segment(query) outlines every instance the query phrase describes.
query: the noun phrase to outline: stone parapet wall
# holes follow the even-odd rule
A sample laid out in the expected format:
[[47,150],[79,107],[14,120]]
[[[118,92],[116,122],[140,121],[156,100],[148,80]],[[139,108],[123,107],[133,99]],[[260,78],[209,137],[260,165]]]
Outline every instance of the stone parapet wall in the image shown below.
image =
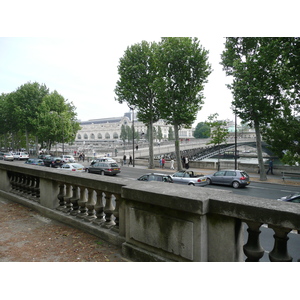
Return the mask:
[[[231,193],[217,190],[154,182],[140,182],[113,177],[103,176],[86,173],[76,173],[41,167],[13,165],[9,162],[0,162],[1,179],[0,184],[0,196],[15,201],[32,208],[49,217],[53,218],[99,237],[121,247],[125,257],[133,261],[181,261],[185,262],[194,261],[242,261],[245,253],[249,261],[258,261],[263,252],[259,246],[259,236],[258,229],[262,224],[266,224],[274,230],[274,249],[270,253],[270,261],[291,261],[286,249],[287,235],[292,229],[300,230],[300,207],[277,201],[244,196],[240,197]],[[243,223],[248,225],[248,242],[243,241]]]

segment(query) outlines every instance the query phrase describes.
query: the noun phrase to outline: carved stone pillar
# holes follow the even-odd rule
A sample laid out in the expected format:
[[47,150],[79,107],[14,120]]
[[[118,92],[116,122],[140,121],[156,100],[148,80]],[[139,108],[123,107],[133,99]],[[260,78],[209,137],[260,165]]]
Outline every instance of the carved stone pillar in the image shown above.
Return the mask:
[[65,197],[65,185],[63,183],[59,183],[59,193],[57,197],[59,201],[59,205],[56,209],[60,211],[64,211],[62,210],[65,209],[66,205],[65,207],[64,195]]
[[78,202],[79,207],[78,210],[78,215],[77,213],[76,217],[82,218],[87,215],[87,211],[86,204],[87,201],[86,196],[86,188],[81,186],[80,189],[80,198]]
[[104,210],[105,216],[105,222],[103,225],[104,227],[109,228],[115,225],[113,211],[114,213],[114,207],[112,202],[112,198],[113,194],[108,192],[105,192],[106,203],[105,206]]
[[273,229],[275,233],[273,236],[275,241],[274,242],[274,246],[273,250],[269,253],[269,258],[271,262],[290,262],[292,261],[292,257],[288,254],[287,247],[287,242],[289,238],[287,236],[291,229],[285,228],[280,228],[273,226],[268,226]]
[[96,219],[92,220],[92,222],[98,225],[100,225],[104,223],[105,221],[104,207],[103,198],[103,192],[99,190],[97,190],[96,193],[96,202],[95,207],[96,215]]
[[261,227],[262,223],[258,223],[249,221],[245,221],[248,226],[247,233],[248,231],[248,240],[246,244],[243,247],[244,252],[247,257],[246,262],[257,262],[263,257],[264,253],[264,249],[260,246],[259,236],[261,232],[259,229]]
[[78,192],[78,186],[73,186],[72,189],[73,195],[71,199],[70,200],[71,204],[71,208],[70,215],[77,215],[79,207],[78,203],[79,199]]
[[72,197],[72,186],[70,184],[66,184],[66,195],[64,197],[65,207],[62,211],[65,213],[70,213],[70,212],[72,209],[72,204],[70,200]]
[[95,219],[96,219],[96,214],[95,207],[96,201],[94,197],[94,189],[88,188],[88,201],[86,203],[87,212],[87,216],[84,217],[84,220],[90,222]]

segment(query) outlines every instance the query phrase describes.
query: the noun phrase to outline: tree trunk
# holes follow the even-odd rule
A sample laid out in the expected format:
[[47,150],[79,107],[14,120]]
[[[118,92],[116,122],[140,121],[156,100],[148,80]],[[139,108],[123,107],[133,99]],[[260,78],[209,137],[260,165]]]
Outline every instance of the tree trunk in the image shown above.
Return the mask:
[[25,130],[26,138],[26,149],[29,154],[29,137],[27,129]]
[[254,121],[254,126],[256,135],[257,153],[259,165],[260,175],[260,179],[261,181],[265,181],[267,180],[266,173],[265,168],[264,170],[264,165],[262,152],[261,137],[259,126],[259,123],[256,121]]
[[153,148],[154,150],[153,135],[153,122],[151,119],[149,126],[148,125],[148,130],[149,148],[149,163],[148,167],[149,169],[153,169],[155,168],[154,159],[154,153]]
[[39,151],[38,140],[38,136],[36,136],[36,155],[39,155]]
[[177,169],[178,171],[182,170],[182,161],[180,153],[179,138],[179,129],[177,124],[174,124],[174,128],[175,142],[175,153],[177,165]]

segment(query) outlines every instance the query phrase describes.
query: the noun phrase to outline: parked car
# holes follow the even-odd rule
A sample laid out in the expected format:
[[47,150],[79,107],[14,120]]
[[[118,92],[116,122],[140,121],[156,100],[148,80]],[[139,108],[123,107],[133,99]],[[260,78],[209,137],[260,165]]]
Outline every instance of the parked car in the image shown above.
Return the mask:
[[29,159],[29,154],[26,152],[17,152],[13,154],[14,159],[17,160],[25,160]]
[[85,168],[82,164],[76,163],[66,163],[68,164],[63,164],[60,168],[60,169],[72,171],[78,171],[85,172]]
[[44,161],[44,165],[48,167],[60,167],[64,164],[61,158],[62,157],[58,157],[48,156],[42,161]]
[[44,159],[48,156],[52,156],[50,155],[44,154],[40,154],[39,153],[38,158],[43,160]]
[[42,159],[34,158],[30,158],[24,162],[26,163],[24,164],[37,165],[44,166],[44,161]]
[[210,184],[216,184],[233,186],[235,188],[244,187],[250,184],[250,180],[249,176],[245,171],[241,170],[220,170],[222,171],[218,171],[211,175],[207,175],[207,183]]
[[2,152],[0,154],[0,160],[11,161],[15,160],[14,159],[14,156],[10,153],[6,153]]
[[293,193],[287,196],[282,197],[276,200],[287,202],[298,203],[300,203],[300,193]]
[[196,174],[192,171],[186,171],[182,170],[184,171],[179,171],[171,175],[173,182],[178,184],[182,184],[196,186],[204,186],[208,184],[207,181],[207,177],[202,174]]
[[173,183],[173,181],[170,175],[158,173],[147,173],[138,178],[137,180],[142,181],[155,181],[164,182]]
[[95,164],[97,162],[104,162],[115,163],[117,162],[113,159],[109,157],[100,157],[95,159],[94,158],[91,162],[91,165]]
[[96,162],[88,167],[87,169],[86,167],[86,171],[90,173],[96,173],[102,175],[115,175],[119,173],[120,173],[120,168],[117,163],[103,162]]
[[63,161],[63,162],[67,163],[71,162],[69,163],[74,163],[75,162],[75,158],[71,155],[62,155],[61,157]]

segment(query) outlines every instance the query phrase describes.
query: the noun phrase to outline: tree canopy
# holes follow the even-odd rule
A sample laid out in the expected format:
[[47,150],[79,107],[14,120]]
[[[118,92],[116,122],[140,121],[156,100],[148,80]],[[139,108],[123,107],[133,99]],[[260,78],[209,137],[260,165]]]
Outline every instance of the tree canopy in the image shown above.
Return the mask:
[[[234,99],[232,103],[236,114],[247,124],[255,128],[259,165],[261,170],[264,170],[264,166],[261,147],[261,134],[265,128],[280,118],[289,115],[294,109],[295,97],[295,88],[297,85],[292,84],[293,81],[290,69],[290,56],[289,52],[286,48],[287,42],[280,38],[226,38],[225,49],[222,55],[222,64],[227,75],[233,77],[233,83],[227,86],[231,89]],[[266,180],[265,172],[260,172],[260,180]]]
[[153,123],[161,119],[174,126],[174,130],[176,151],[176,157],[178,164],[178,168],[181,168],[181,164],[178,133],[180,128],[184,126],[191,126],[195,120],[197,112],[200,110],[203,103],[203,88],[208,76],[211,72],[211,68],[208,62],[208,52],[200,46],[200,41],[196,38],[173,38],[162,38],[161,43],[149,43],[145,41],[127,48],[122,58],[118,67],[120,78],[117,82],[115,92],[117,96],[116,100],[121,103],[126,102],[130,108],[133,106],[138,112],[137,117],[143,122],[148,125],[148,132],[150,145],[149,150],[149,155],[150,159],[149,168],[154,168],[153,153]]
[[51,146],[51,144],[58,142],[71,142],[75,140],[75,136],[80,127],[76,119],[75,107],[55,91],[50,93],[45,84],[34,83],[28,82],[10,93],[1,95],[0,100],[0,114],[3,125],[1,132],[4,142],[4,148],[10,147],[14,149],[25,148],[29,151],[29,142],[38,146],[39,141],[42,146]]

